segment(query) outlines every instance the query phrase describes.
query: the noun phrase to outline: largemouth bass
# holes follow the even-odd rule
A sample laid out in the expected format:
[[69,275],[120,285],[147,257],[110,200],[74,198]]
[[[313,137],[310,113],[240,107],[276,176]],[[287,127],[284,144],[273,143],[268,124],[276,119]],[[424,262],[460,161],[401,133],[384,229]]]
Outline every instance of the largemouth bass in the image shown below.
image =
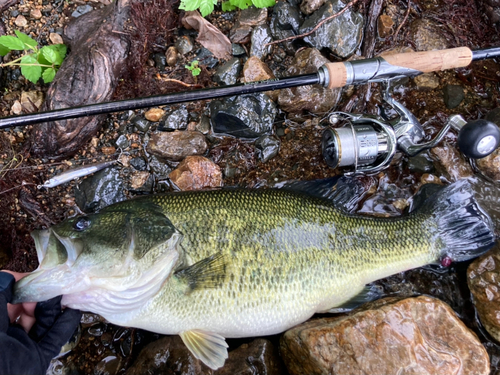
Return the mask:
[[69,219],[49,229],[33,232],[40,265],[38,269],[16,284],[14,302],[42,301],[63,294],[63,305],[99,314],[114,324],[136,327],[164,334],[178,334],[193,354],[213,370],[221,367],[228,355],[225,338],[248,337],[280,333],[320,312],[326,312],[351,300],[362,293],[366,284],[402,271],[436,262],[445,257],[458,261],[469,259],[486,251],[495,241],[491,221],[474,200],[467,182],[461,181],[446,188],[426,202],[421,209],[404,217],[385,219],[346,214],[329,201],[289,190],[221,190],[177,193],[142,197],[108,206],[98,213]]

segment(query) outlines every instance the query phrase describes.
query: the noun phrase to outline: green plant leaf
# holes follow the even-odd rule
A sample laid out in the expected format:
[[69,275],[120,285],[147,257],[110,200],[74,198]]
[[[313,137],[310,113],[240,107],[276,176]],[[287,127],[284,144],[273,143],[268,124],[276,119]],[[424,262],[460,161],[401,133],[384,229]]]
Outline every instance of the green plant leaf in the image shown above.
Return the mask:
[[217,4],[217,0],[202,0],[199,9],[200,7],[200,12],[203,17],[204,17],[213,12],[214,9],[214,5]]
[[45,46],[39,51],[50,64],[54,64],[58,61],[62,61],[58,53],[55,49],[50,46]]
[[53,81],[54,77],[55,77],[56,71],[54,68],[48,68],[43,71],[42,76],[43,80],[45,83],[49,83]]
[[0,56],[4,56],[11,51],[10,49],[0,44]]
[[52,48],[59,54],[60,60],[61,61],[56,61],[56,64],[60,65],[66,56],[67,50],[67,46],[63,44],[56,44],[49,46]]
[[255,7],[260,8],[270,7],[275,5],[275,0],[253,0],[253,5],[254,3]]
[[30,47],[25,49],[36,49],[38,44],[37,42],[26,34],[23,33],[17,30],[15,30],[15,33],[18,38],[23,42],[25,46]]
[[5,36],[5,35],[0,37],[0,45],[2,45],[7,48],[11,50],[24,50],[25,46],[23,42],[19,39],[13,36]]
[[[34,83],[37,83],[41,76],[42,68],[38,64],[37,60],[34,56],[30,54],[31,55],[25,55],[21,60],[21,72],[25,77],[25,78]],[[28,66],[22,64],[29,64]]]
[[181,2],[179,6],[179,10],[180,9],[188,11],[192,11],[195,10],[199,8],[202,0],[181,0]]
[[198,76],[201,72],[201,69],[199,68],[194,68],[192,71],[192,75],[194,76]]
[[252,5],[252,1],[250,0],[230,0],[231,5],[232,5],[239,8],[243,10],[248,8],[248,7]]
[[236,9],[236,7],[232,5],[229,1],[226,1],[222,2],[222,11],[226,12],[228,11],[232,11]]

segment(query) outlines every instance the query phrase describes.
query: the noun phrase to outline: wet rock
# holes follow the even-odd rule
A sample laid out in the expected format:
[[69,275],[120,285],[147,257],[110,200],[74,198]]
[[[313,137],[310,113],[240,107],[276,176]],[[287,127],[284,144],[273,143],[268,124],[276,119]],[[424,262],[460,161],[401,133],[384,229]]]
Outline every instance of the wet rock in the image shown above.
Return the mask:
[[216,71],[214,75],[214,80],[220,84],[227,85],[232,85],[236,83],[242,70],[242,66],[241,62],[239,58],[234,57],[219,67]]
[[263,163],[267,162],[278,154],[280,146],[280,140],[273,136],[266,135],[261,137],[256,140],[255,145],[258,151],[258,155],[260,159]]
[[153,55],[153,59],[158,70],[162,71],[166,69],[165,68],[167,64],[167,62],[165,54],[161,53],[156,53]]
[[257,339],[248,344],[244,344],[234,350],[229,352],[229,355],[223,367],[214,372],[214,375],[231,375],[235,374],[242,375],[255,375],[259,374],[266,375],[279,375],[285,373],[283,364],[279,356],[278,350],[269,340],[261,339]]
[[128,140],[126,136],[123,134],[119,136],[115,142],[115,143],[118,148],[125,149],[130,145]]
[[214,132],[231,135],[236,137],[254,139],[272,130],[273,123],[277,113],[276,105],[267,95],[260,93],[252,95],[242,95],[235,97],[226,98],[220,101],[212,101],[210,104],[211,120]]
[[188,112],[186,106],[181,106],[179,109],[175,110],[166,117],[164,121],[159,125],[161,126],[157,129],[161,131],[170,130],[179,130],[186,129],[188,124]]
[[435,164],[436,168],[448,177],[451,182],[472,176],[473,172],[471,166],[467,163],[462,155],[456,147],[452,147],[447,143],[445,141],[443,146],[432,148],[429,153],[437,159]]
[[411,197],[409,190],[399,186],[399,184],[392,183],[386,175],[381,176],[379,179],[377,191],[367,199],[365,201],[359,211],[361,213],[377,216],[384,217],[400,216],[408,205]]
[[221,187],[223,186],[221,168],[209,159],[201,156],[188,156],[179,164],[177,168],[170,173],[169,177],[172,182],[182,191]]
[[211,128],[210,119],[208,116],[204,115],[203,114],[199,122],[195,125],[195,129],[194,130],[198,131],[205,135],[209,133]]
[[100,374],[113,375],[117,374],[120,369],[122,360],[121,357],[117,356],[110,352],[108,355],[103,358],[100,362],[95,365],[94,372],[96,374]]
[[500,342],[500,248],[498,244],[494,249],[474,261],[469,267],[467,271],[468,283],[469,288],[473,296],[473,301],[482,324],[493,338]]
[[233,43],[232,46],[232,55],[236,57],[241,57],[245,55],[246,54],[245,50],[241,45]]
[[158,180],[162,180],[167,179],[169,175],[172,170],[166,163],[157,157],[153,155],[151,155],[149,159],[149,165],[151,170],[155,175]]
[[250,56],[255,56],[261,59],[265,58],[269,54],[271,50],[271,46],[264,46],[272,41],[272,37],[270,28],[266,25],[261,25],[263,26],[258,26],[254,28],[251,34],[251,41]]
[[418,18],[411,23],[410,28],[410,39],[413,40],[415,48],[418,51],[439,50],[448,48],[447,42],[443,34],[438,25],[426,18]]
[[287,2],[278,2],[273,8],[273,18],[275,18],[275,26],[283,30],[292,30],[296,33],[298,33],[301,25],[304,21],[297,7],[292,5]]
[[[363,18],[360,14],[349,9],[341,15],[325,23],[316,31],[312,34],[304,38],[304,41],[319,50],[326,48],[330,49],[334,54],[341,58],[346,58],[353,54],[360,44],[362,39],[362,32],[364,24]],[[311,15],[302,25],[299,31],[300,34],[309,32],[320,22],[326,18],[341,11],[345,6],[340,0],[329,0],[320,8]]]
[[133,172],[130,178],[130,185],[131,189],[135,191],[146,192],[151,192],[152,188],[153,181],[152,177],[149,172],[145,171],[136,171],[134,172]]
[[214,56],[212,52],[205,48],[201,48],[197,54],[194,60],[198,60],[200,65],[204,65],[208,68],[212,69],[216,67],[219,63],[218,59]]
[[305,0],[301,2],[300,9],[304,14],[309,15],[320,8],[325,2],[325,0]]
[[201,133],[194,131],[175,131],[173,132],[156,132],[152,134],[147,147],[148,152],[159,157],[175,161],[182,161],[186,156],[195,155],[203,155],[207,149],[207,144],[205,138]]
[[147,345],[141,352],[131,367],[127,370],[126,375],[159,374],[205,375],[211,375],[213,372],[200,361],[196,359],[186,347],[179,336],[166,336]]
[[85,212],[94,212],[106,206],[125,200],[126,198],[123,192],[124,188],[123,182],[120,177],[118,168],[108,168],[98,172],[82,181],[75,189],[75,200],[80,209]]
[[14,21],[15,25],[18,27],[23,28],[21,27],[26,27],[28,23],[27,19],[22,15],[18,15]]
[[408,168],[412,171],[419,173],[432,173],[434,170],[433,160],[430,157],[427,151],[419,154],[413,157],[409,157],[407,163]]
[[77,18],[83,15],[92,11],[93,10],[92,6],[88,5],[81,5],[76,8],[76,9],[71,15],[72,17]]
[[391,35],[393,31],[394,23],[394,21],[390,16],[383,14],[378,18],[377,25],[377,27],[378,33],[381,38],[385,38]]
[[141,115],[137,115],[139,116],[134,116],[131,121],[131,122],[134,126],[135,130],[143,133],[147,132],[151,125],[151,124],[146,118]]
[[145,171],[147,166],[146,161],[141,157],[135,157],[130,160],[130,165],[135,169],[139,171]]
[[447,84],[443,89],[444,101],[447,108],[451,109],[455,108],[460,105],[460,104],[463,100],[465,97],[465,95],[463,87],[459,85],[451,85]]
[[253,27],[265,24],[267,19],[268,10],[267,8],[263,8],[249,7],[249,8],[242,10],[240,14],[239,21],[240,26],[248,26]]
[[[243,82],[252,82],[269,80],[275,78],[275,76],[269,67],[260,59],[252,55],[245,63],[243,69]],[[268,91],[265,93],[275,101],[277,100],[279,93],[278,89],[274,91]]]
[[150,108],[144,115],[144,117],[148,120],[153,122],[157,122],[158,121],[164,116],[165,112],[163,109],[159,108]]
[[230,39],[232,43],[237,43],[244,44],[250,41],[251,35],[253,28],[249,26],[241,26],[239,27],[235,27],[230,30]]
[[439,85],[439,78],[433,73],[424,73],[414,78],[414,81],[417,86],[418,90],[431,90],[437,88]]
[[[302,86],[281,90],[279,91],[278,102],[282,110],[286,112],[300,112],[304,111],[317,112],[327,112],[337,104],[340,98],[342,89],[326,89],[319,85],[312,86]],[[288,76],[317,72],[318,68],[329,61],[316,49],[308,48],[298,52],[295,57],[290,67],[287,72]]]
[[437,299],[422,296],[408,299],[387,298],[367,305],[347,316],[336,318],[328,318],[309,321],[288,331],[282,336],[280,347],[282,356],[290,374],[341,374],[362,373],[385,374],[408,373],[438,373],[442,374],[461,373],[485,374],[489,372],[489,359],[486,351],[474,333],[463,324],[449,306]]
[[64,43],[62,38],[60,34],[56,33],[50,33],[49,36],[49,40],[50,40],[52,44],[62,44]]
[[175,47],[181,55],[185,55],[193,50],[194,46],[194,44],[192,40],[189,36],[181,36],[176,40],[175,45]]
[[165,54],[167,65],[170,67],[174,67],[177,63],[179,56],[177,49],[173,46],[170,46],[167,50]]
[[42,17],[42,13],[40,9],[31,9],[30,12],[30,18],[37,20],[41,19]]

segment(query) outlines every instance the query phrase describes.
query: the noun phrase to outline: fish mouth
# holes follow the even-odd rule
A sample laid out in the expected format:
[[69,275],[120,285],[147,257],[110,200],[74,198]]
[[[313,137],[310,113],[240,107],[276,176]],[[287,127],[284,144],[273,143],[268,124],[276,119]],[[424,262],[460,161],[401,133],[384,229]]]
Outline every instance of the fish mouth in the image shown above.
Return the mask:
[[12,304],[27,302],[38,302],[47,300],[59,295],[74,292],[76,288],[82,288],[86,284],[82,282],[82,276],[75,278],[75,273],[71,271],[71,267],[81,250],[81,245],[73,239],[59,236],[55,231],[51,229],[45,230],[35,230],[31,234],[34,240],[39,263],[39,267],[29,275],[21,279],[15,283]]

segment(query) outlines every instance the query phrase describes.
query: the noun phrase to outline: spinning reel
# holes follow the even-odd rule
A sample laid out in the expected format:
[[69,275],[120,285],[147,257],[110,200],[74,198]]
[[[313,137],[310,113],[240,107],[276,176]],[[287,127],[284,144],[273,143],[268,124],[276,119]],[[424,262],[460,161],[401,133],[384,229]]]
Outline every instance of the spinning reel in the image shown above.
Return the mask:
[[414,156],[425,150],[435,147],[444,137],[450,128],[458,132],[458,147],[465,156],[472,159],[479,159],[489,155],[500,145],[500,130],[494,123],[484,120],[478,120],[467,122],[459,115],[451,115],[446,124],[432,141],[420,143],[425,136],[424,129],[416,117],[403,105],[392,97],[390,90],[392,81],[402,77],[394,77],[390,79],[378,80],[385,86],[383,92],[383,99],[398,115],[394,120],[387,120],[379,116],[335,112],[330,115],[330,123],[335,126],[341,123],[342,127],[328,129],[323,133],[322,142],[323,155],[328,165],[333,168],[341,167],[346,168],[345,174],[364,173],[376,173],[388,167],[394,155],[398,150],[409,156]]

